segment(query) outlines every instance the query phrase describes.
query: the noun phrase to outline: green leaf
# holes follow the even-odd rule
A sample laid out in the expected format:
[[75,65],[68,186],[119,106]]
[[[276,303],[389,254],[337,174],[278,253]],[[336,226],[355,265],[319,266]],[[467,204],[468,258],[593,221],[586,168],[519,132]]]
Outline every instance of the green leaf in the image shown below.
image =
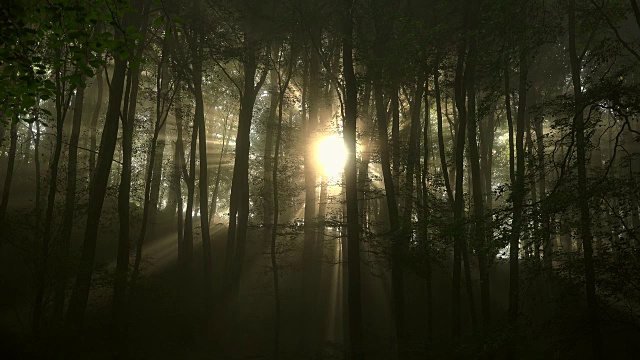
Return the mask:
[[154,26],[159,27],[163,25],[164,23],[164,15],[161,15],[161,16],[155,19],[154,22]]
[[118,56],[121,61],[125,61],[129,59],[130,55],[129,51],[126,49],[124,49],[118,52]]
[[24,98],[23,99],[23,107],[26,108],[31,108],[35,106],[36,102],[36,101],[34,97],[26,97]]
[[137,27],[134,25],[128,25],[125,30],[125,33],[128,34],[132,34],[136,32],[137,32]]

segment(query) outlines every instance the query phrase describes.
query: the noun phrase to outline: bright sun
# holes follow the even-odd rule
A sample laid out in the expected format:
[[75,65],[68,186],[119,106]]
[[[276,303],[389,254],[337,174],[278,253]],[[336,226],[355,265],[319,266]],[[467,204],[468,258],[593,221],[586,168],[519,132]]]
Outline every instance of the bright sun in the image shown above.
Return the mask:
[[346,159],[346,151],[343,140],[342,138],[336,135],[330,135],[320,140],[317,145],[317,153],[318,161],[322,168],[324,174],[330,177],[338,177],[342,173]]

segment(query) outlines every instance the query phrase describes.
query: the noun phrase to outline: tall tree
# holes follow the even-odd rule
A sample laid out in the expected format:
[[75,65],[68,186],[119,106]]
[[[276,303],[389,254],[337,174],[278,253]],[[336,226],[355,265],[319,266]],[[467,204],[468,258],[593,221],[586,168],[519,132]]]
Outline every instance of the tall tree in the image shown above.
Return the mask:
[[91,118],[90,127],[90,137],[89,160],[89,179],[94,170],[96,161],[97,135],[97,125],[100,115],[103,99],[103,75],[102,71],[98,71],[96,75],[96,82],[97,90],[95,102]]
[[465,56],[467,45],[464,41],[458,45],[457,60],[455,79],[455,103],[458,113],[458,126],[455,145],[455,189],[454,212],[454,246],[453,263],[452,286],[452,337],[454,342],[458,342],[461,335],[460,294],[462,254],[464,250],[465,234],[463,223],[464,201],[463,178],[464,180],[464,154],[466,127],[467,118],[465,101],[466,97],[466,88],[463,79]]
[[598,313],[593,252],[593,239],[591,227],[591,215],[589,207],[589,191],[587,181],[587,143],[584,114],[583,113],[585,106],[583,98],[583,94],[581,73],[583,57],[585,52],[578,53],[576,42],[576,0],[568,0],[568,32],[569,52],[573,90],[574,110],[573,120],[576,143],[576,163],[578,174],[578,203],[580,211],[580,235],[584,252],[584,263],[585,281],[588,309],[588,316],[590,327],[590,337],[594,360],[604,358]]
[[57,59],[63,63],[56,70],[54,75],[56,88],[55,105],[55,119],[56,129],[53,156],[52,160],[50,161],[49,180],[44,228],[41,237],[40,252],[36,262],[36,295],[33,318],[33,333],[39,334],[43,313],[43,305],[46,283],[46,277],[48,270],[50,249],[52,236],[52,229],[54,218],[53,214],[57,191],[58,175],[60,159],[62,151],[64,131],[64,121],[69,108],[73,90],[76,86],[72,85],[70,81],[66,80],[69,75],[67,68],[71,66],[70,55],[70,51],[62,44],[57,45],[61,45],[61,49],[56,50],[53,55]]
[[[195,35],[192,39],[194,42],[190,44],[192,60],[192,89],[195,99],[194,130],[198,127],[199,141],[199,185],[201,236],[203,245],[204,307],[209,312],[211,311],[213,296],[213,282],[211,245],[208,210],[208,171],[207,167],[208,163],[207,157],[206,130],[202,84],[204,51],[203,47],[204,39],[204,30],[202,21],[196,22]],[[201,5],[199,0],[193,0],[193,15],[200,15]],[[211,322],[214,319],[206,319]]]
[[[0,228],[5,229],[6,214],[11,191],[11,186],[13,179],[13,174],[15,165],[15,161],[17,149],[17,135],[18,121],[12,121],[10,128],[10,145],[8,155],[7,169],[6,172],[3,186],[2,199],[0,203]],[[6,239],[5,238],[6,234],[3,230],[3,234],[0,234],[0,250]]]
[[[127,70],[127,60],[120,56],[115,56],[114,63],[114,68],[109,91],[109,102],[100,144],[100,150],[93,176],[91,180],[88,207],[88,216],[82,249],[82,256],[78,273],[70,300],[67,318],[70,324],[77,327],[81,325],[85,314],[92,277],[99,223],[108,183],[114,153],[116,145],[121,109],[125,78]],[[117,23],[114,27],[117,39],[125,39],[132,34],[122,30],[133,24],[133,14],[141,16],[142,9],[148,7],[138,5],[137,13],[129,13],[122,19],[113,19]],[[125,46],[131,46],[128,40]],[[144,5],[148,0],[142,0]],[[128,31],[135,30],[135,26]]]
[[[118,249],[114,287],[112,311],[113,320],[115,325],[116,336],[122,336],[126,329],[126,294],[129,272],[130,230],[130,204],[133,152],[133,133],[135,126],[141,71],[140,65],[133,61],[129,62],[126,85],[124,95],[124,104],[121,118],[122,128],[122,165],[118,196],[118,212],[120,224],[119,230]],[[144,50],[148,19],[148,7],[145,7],[136,25],[141,29],[141,41],[138,42],[133,54],[139,59],[142,55]],[[135,267],[131,284],[135,284],[137,273]],[[127,351],[123,347],[120,351]],[[120,341],[125,340],[120,337]]]
[[266,69],[262,70],[259,80],[255,81],[256,74],[258,69],[258,41],[251,29],[245,29],[243,47],[244,55],[243,68],[244,72],[242,87],[239,86],[240,94],[240,107],[238,127],[236,139],[236,154],[232,179],[230,199],[229,226],[227,238],[223,279],[224,292],[229,295],[236,291],[244,262],[249,215],[249,165],[250,131],[253,115],[253,110],[257,95],[265,81],[268,73]]
[[62,224],[62,239],[60,247],[61,266],[55,290],[54,309],[54,316],[57,320],[62,318],[63,311],[66,294],[67,281],[69,266],[69,256],[76,201],[76,195],[78,164],[78,153],[79,139],[83,114],[85,86],[81,84],[76,90],[73,113],[73,119],[71,136],[69,140],[68,157],[67,182],[65,198],[65,205]]
[[[150,219],[155,213],[157,205],[157,191],[154,202],[154,182],[159,183],[161,175],[161,167],[162,151],[158,147],[162,141],[161,147],[164,148],[164,139],[160,139],[166,128],[166,122],[179,82],[176,81],[172,83],[168,70],[169,55],[170,49],[168,48],[170,39],[167,35],[163,40],[162,44],[162,48],[156,71],[156,86],[155,119],[148,157],[145,180],[143,210],[140,234],[137,239],[133,273],[133,280],[137,279],[141,262],[143,245],[146,238],[149,225],[153,226],[153,219]],[[169,28],[167,24],[165,31]]]
[[491,301],[487,257],[487,247],[485,243],[486,232],[485,227],[485,208],[482,184],[482,176],[480,165],[480,157],[477,139],[477,127],[478,121],[476,101],[476,77],[477,55],[477,41],[475,33],[477,29],[477,14],[480,8],[471,0],[467,6],[470,26],[469,50],[467,55],[468,63],[465,74],[465,78],[467,89],[467,116],[469,159],[471,171],[474,220],[474,246],[477,251],[480,277],[482,312],[485,326],[491,321]]
[[344,141],[347,154],[346,158],[345,169],[347,220],[348,272],[348,300],[350,355],[352,360],[359,360],[364,358],[363,352],[362,333],[361,277],[360,266],[360,244],[358,214],[357,189],[356,142],[356,124],[358,100],[357,95],[357,86],[353,62],[353,19],[354,5],[352,0],[345,0],[345,13],[343,43],[343,60],[345,83],[345,96]]
[[528,54],[522,49],[519,56],[519,81],[518,106],[515,141],[515,173],[511,173],[514,181],[512,193],[513,211],[513,217],[509,245],[510,280],[509,291],[509,302],[508,317],[513,324],[517,321],[519,310],[519,285],[520,287],[519,269],[520,233],[523,225],[523,211],[525,192],[525,150],[524,146],[525,120],[527,108],[527,96]]

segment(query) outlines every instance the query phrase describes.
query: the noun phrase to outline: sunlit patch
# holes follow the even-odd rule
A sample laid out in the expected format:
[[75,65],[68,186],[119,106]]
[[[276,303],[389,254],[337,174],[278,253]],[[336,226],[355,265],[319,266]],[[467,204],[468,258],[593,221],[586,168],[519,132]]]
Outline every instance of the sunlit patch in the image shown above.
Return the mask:
[[318,162],[322,168],[323,174],[329,177],[339,177],[343,170],[346,159],[347,152],[342,138],[336,135],[330,135],[320,140],[317,145],[317,154]]

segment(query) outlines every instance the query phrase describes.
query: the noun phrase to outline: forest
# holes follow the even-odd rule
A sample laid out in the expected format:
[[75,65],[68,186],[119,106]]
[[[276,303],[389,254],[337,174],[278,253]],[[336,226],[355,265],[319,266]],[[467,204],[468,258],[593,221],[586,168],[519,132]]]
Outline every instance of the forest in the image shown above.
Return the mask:
[[0,6],[0,359],[487,359],[635,359],[640,357],[640,6],[639,0],[3,0]]

